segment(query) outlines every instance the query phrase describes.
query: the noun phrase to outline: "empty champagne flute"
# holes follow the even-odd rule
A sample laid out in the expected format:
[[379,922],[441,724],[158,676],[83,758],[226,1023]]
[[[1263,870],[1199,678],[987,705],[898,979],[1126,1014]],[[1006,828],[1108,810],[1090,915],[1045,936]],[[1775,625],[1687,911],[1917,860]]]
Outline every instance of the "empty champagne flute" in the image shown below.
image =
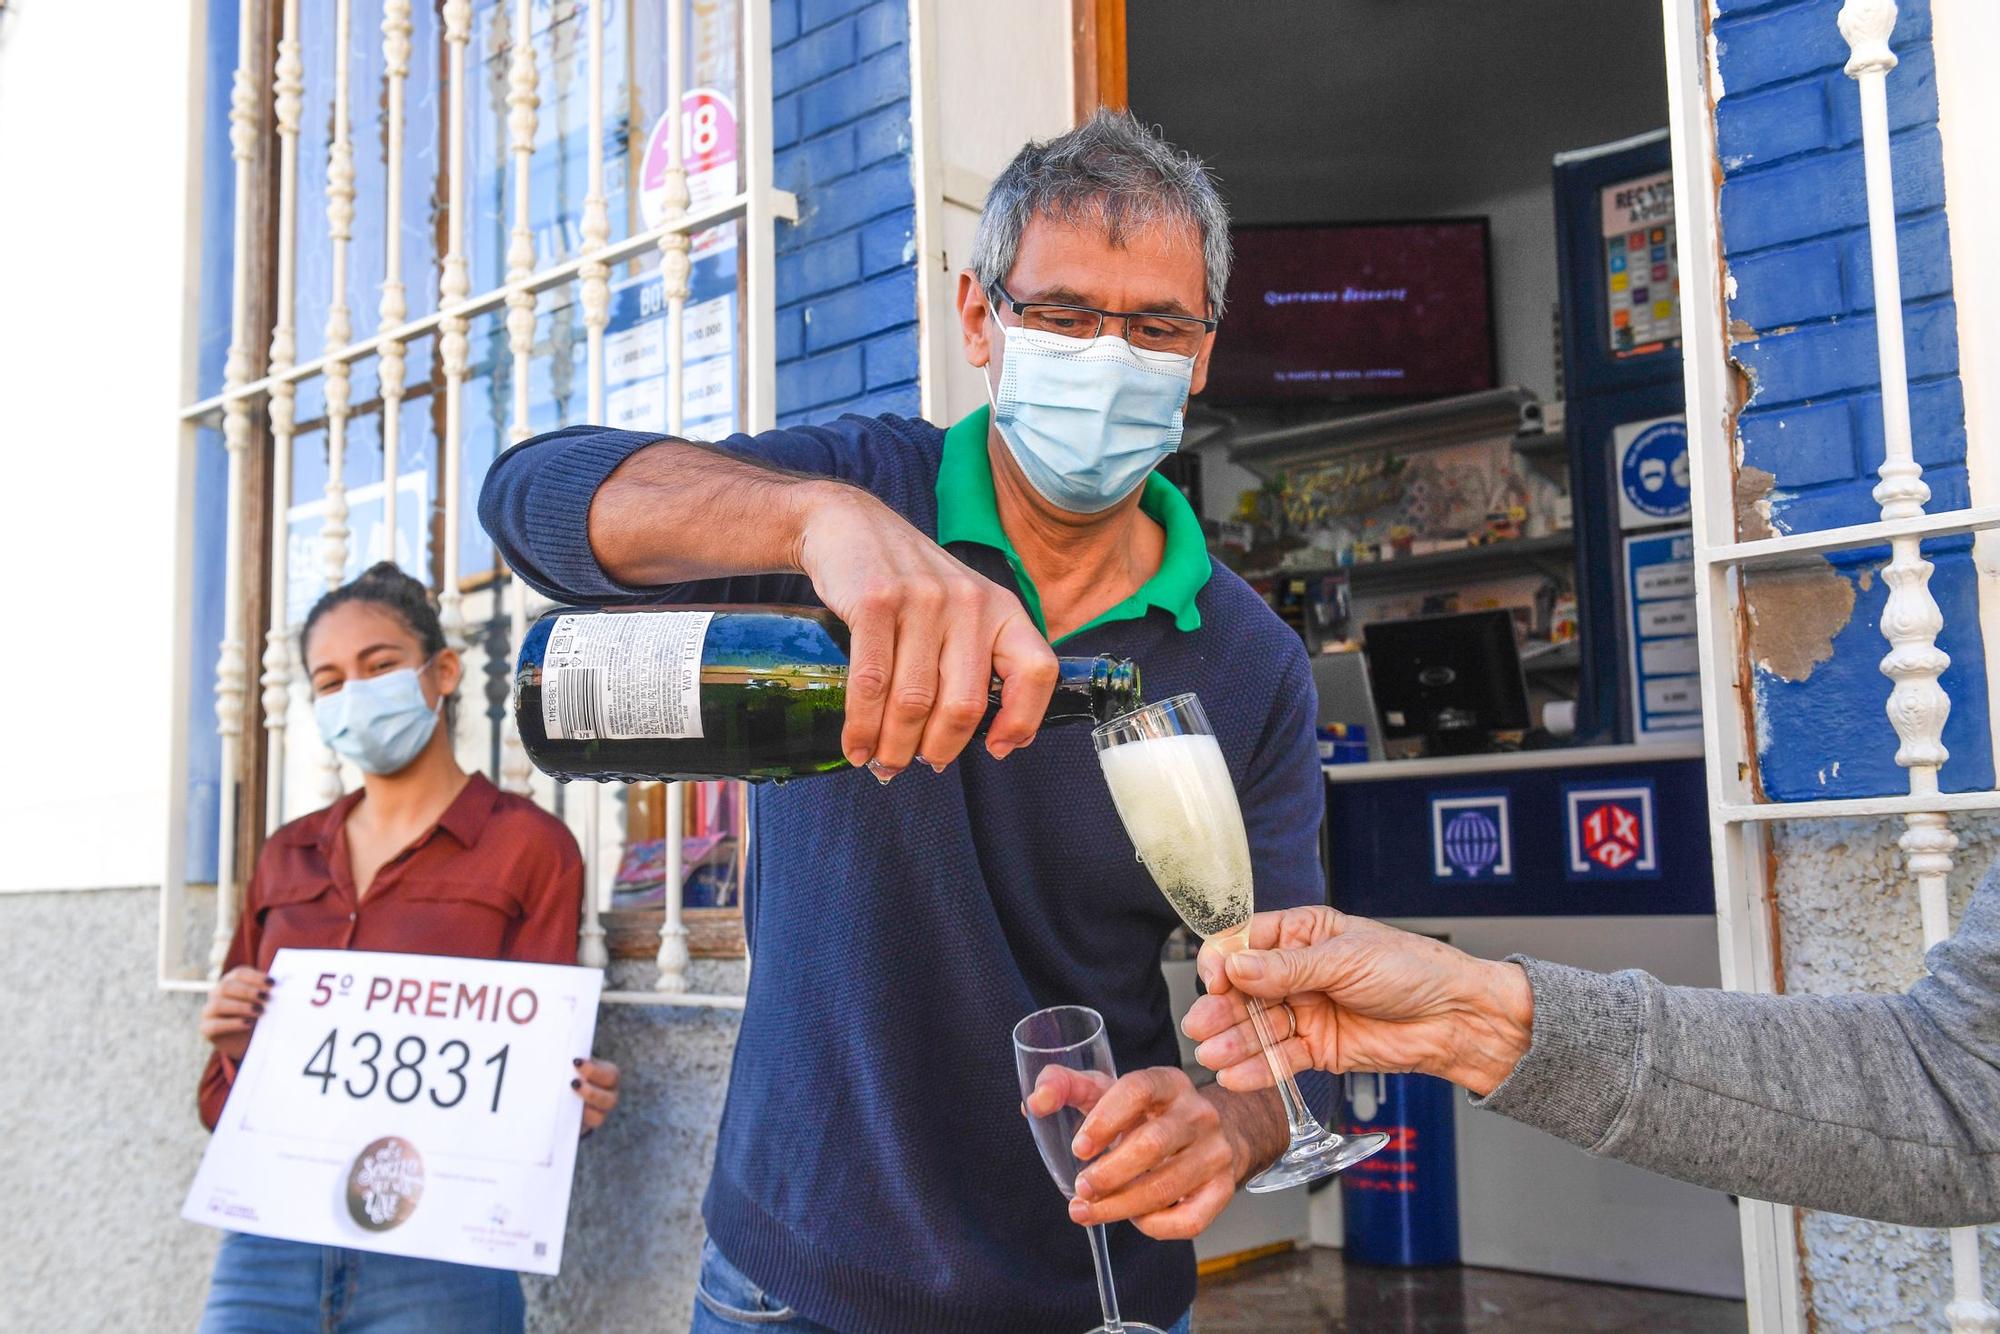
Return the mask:
[[[1241,809],[1223,754],[1196,696],[1186,693],[1136,710],[1093,729],[1093,739],[1116,809],[1137,853],[1189,929],[1227,949],[1243,947],[1254,903],[1251,861]],[[1284,1189],[1340,1171],[1382,1148],[1388,1137],[1378,1133],[1349,1137],[1321,1125],[1308,1109],[1291,1074],[1277,1054],[1261,1001],[1245,996],[1248,1012],[1283,1101],[1291,1141],[1283,1155],[1245,1185],[1254,1194]]]
[[[1064,1197],[1073,1198],[1081,1165],[1070,1147],[1090,1108],[1117,1078],[1101,1014],[1083,1006],[1059,1006],[1038,1011],[1022,1019],[1013,1030],[1013,1043],[1024,1107],[1040,1155]],[[1153,1325],[1120,1320],[1105,1224],[1087,1226],[1103,1318],[1088,1334],[1164,1334]],[[1039,1091],[1058,1100],[1052,1112],[1038,1116],[1028,1104]]]

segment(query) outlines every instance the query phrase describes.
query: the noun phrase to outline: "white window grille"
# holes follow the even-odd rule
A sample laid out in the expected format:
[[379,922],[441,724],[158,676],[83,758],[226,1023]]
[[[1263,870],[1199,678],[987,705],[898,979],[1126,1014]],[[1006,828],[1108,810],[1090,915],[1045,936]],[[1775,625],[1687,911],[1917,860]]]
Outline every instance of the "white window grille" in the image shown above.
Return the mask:
[[[1687,395],[1695,502],[1693,518],[1711,829],[1724,986],[1763,993],[1780,989],[1774,944],[1777,914],[1768,875],[1767,830],[1775,820],[1900,817],[1905,827],[1899,841],[1919,890],[1925,948],[1950,934],[1945,882],[1958,842],[1948,823],[1954,812],[2000,809],[2000,791],[1941,793],[1937,773],[1947,757],[1941,738],[1950,703],[1938,680],[1949,661],[1936,643],[1944,618],[1927,585],[1933,566],[1922,555],[1923,541],[2000,530],[2000,506],[1926,514],[1930,492],[1913,454],[1885,86],[1897,62],[1888,45],[1897,14],[1893,0],[1846,0],[1837,24],[1852,53],[1845,70],[1858,83],[1886,450],[1874,496],[1882,510],[1879,522],[1749,541],[1737,541],[1733,415],[1724,332],[1722,268],[1713,170],[1716,157],[1705,6],[1665,0],[1676,187],[1684,281]],[[1880,667],[1891,683],[1885,707],[1900,741],[1895,759],[1909,774],[1909,795],[1770,803],[1759,799],[1752,780],[1756,759],[1748,656],[1739,591],[1743,572],[1807,563],[1831,553],[1887,544],[1892,557],[1881,573],[1891,592],[1880,622],[1890,648]],[[1791,1332],[1805,1329],[1795,1210],[1748,1199],[1740,1201],[1751,1328]],[[2000,1328],[2000,1314],[1982,1295],[1976,1229],[1960,1228],[1950,1234],[1954,1295],[1944,1315],[1959,1334]]]
[[[427,552],[426,535],[407,532],[406,405],[416,394],[441,401],[434,452],[442,514],[436,563],[441,619],[450,645],[468,654],[467,683],[486,677],[488,700],[498,706],[536,597],[506,574],[470,587],[460,568],[469,381],[476,324],[492,325],[494,391],[507,382],[506,438],[514,442],[562,421],[536,420],[537,325],[583,319],[586,387],[581,420],[606,421],[605,346],[614,274],[655,260],[664,302],[664,430],[679,434],[692,240],[736,227],[736,425],[754,432],[775,425],[774,226],[797,216],[795,199],[772,185],[770,0],[642,0],[661,31],[666,84],[654,220],[614,241],[606,189],[606,24],[637,22],[616,0],[443,0],[437,12],[445,78],[427,82],[443,101],[414,122],[408,100],[413,59],[433,60],[438,51],[413,52],[412,0],[379,0],[380,24],[357,23],[359,0],[332,0],[332,88],[323,192],[328,273],[323,350],[298,360],[300,151],[307,48],[299,0],[240,0],[237,62],[229,113],[234,193],[230,343],[221,392],[182,410],[182,457],[192,457],[195,431],[220,422],[228,459],[222,637],[215,670],[221,795],[213,928],[205,947],[188,942],[195,921],[179,837],[172,838],[162,908],[159,978],[165,988],[204,989],[233,935],[248,868],[238,863],[239,820],[261,819],[264,831],[335,798],[344,786],[340,763],[312,736],[296,645],[296,566],[316,566],[314,593],[352,576],[358,495],[347,483],[349,456],[365,409],[355,401],[357,383],[373,381],[383,463],[375,544],[396,555]],[[579,962],[596,967],[609,962],[601,914],[623,840],[602,809],[616,792],[586,783],[562,792],[533,773],[504,708],[461,718],[460,752],[497,753],[501,786],[580,813],[587,883],[578,936]],[[574,250],[539,260],[535,185],[547,68],[573,68],[578,32],[585,49],[586,182]],[[736,162],[732,181],[691,196],[684,121],[691,32],[734,54]],[[468,118],[482,92],[504,105],[506,216],[503,278],[474,292]],[[681,908],[683,784],[666,785],[665,892],[653,988],[604,993],[609,1001],[740,1008],[741,996],[688,991],[688,935]],[[301,562],[290,520],[301,395],[314,394],[327,460],[315,562]],[[437,135],[442,241],[436,265],[406,273],[411,133]],[[351,93],[364,68],[383,81],[378,197],[358,189]],[[383,266],[374,332],[355,338],[348,290],[359,237],[379,244]],[[268,428],[267,556],[244,549],[259,414]],[[241,810],[243,733],[262,722],[266,793],[260,811]],[[546,337],[539,350],[558,404],[569,404],[568,341]],[[249,713],[250,605],[265,608],[257,717]],[[269,274],[253,270],[260,201],[274,201],[276,244]],[[273,295],[267,361],[259,374],[252,315],[265,284]],[[435,309],[410,317],[410,283],[435,284]],[[635,181],[643,139],[628,133],[624,152],[612,158]],[[411,362],[436,356],[437,388],[410,384]],[[177,739],[176,775],[188,773],[187,739]],[[476,645],[467,634],[476,617],[488,628]]]

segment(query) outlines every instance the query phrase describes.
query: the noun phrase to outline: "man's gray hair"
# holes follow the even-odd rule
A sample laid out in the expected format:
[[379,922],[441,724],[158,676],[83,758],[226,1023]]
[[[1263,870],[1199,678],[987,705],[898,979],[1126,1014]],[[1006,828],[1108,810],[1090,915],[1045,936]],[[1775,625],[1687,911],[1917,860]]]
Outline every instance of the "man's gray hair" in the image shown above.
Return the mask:
[[971,268],[983,291],[992,294],[1015,265],[1022,235],[1032,217],[1045,217],[1068,224],[1101,226],[1113,247],[1122,247],[1131,228],[1158,224],[1192,227],[1201,239],[1209,317],[1221,317],[1231,260],[1228,212],[1201,160],[1174,147],[1154,130],[1140,124],[1129,112],[1101,109],[1082,125],[1042,143],[1028,142],[993,183],[985,199],[974,242]]

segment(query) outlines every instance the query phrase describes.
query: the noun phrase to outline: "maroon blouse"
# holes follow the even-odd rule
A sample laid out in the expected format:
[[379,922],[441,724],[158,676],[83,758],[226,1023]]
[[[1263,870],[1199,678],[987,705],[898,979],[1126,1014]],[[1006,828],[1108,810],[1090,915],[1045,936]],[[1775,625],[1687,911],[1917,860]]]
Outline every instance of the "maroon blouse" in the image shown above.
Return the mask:
[[[523,797],[504,793],[475,773],[434,825],[381,867],[363,901],[353,885],[345,828],[347,816],[365,794],[359,790],[280,829],[268,839],[260,854],[223,971],[248,963],[267,971],[278,948],[289,947],[416,953],[574,965],[583,879],[582,859],[567,826]],[[234,1077],[236,1062],[212,1051],[198,1090],[203,1124],[214,1127]]]

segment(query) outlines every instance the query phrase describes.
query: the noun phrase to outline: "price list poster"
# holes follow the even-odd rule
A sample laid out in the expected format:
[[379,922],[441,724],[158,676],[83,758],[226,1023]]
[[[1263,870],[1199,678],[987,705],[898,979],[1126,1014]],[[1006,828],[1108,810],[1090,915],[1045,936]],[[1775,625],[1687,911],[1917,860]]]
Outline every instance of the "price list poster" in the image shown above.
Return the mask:
[[573,1059],[590,1053],[603,978],[595,969],[417,955],[281,949],[273,962],[271,994],[181,1212],[188,1221],[283,1239],[545,1274],[559,1271],[582,1109],[572,1088]]

